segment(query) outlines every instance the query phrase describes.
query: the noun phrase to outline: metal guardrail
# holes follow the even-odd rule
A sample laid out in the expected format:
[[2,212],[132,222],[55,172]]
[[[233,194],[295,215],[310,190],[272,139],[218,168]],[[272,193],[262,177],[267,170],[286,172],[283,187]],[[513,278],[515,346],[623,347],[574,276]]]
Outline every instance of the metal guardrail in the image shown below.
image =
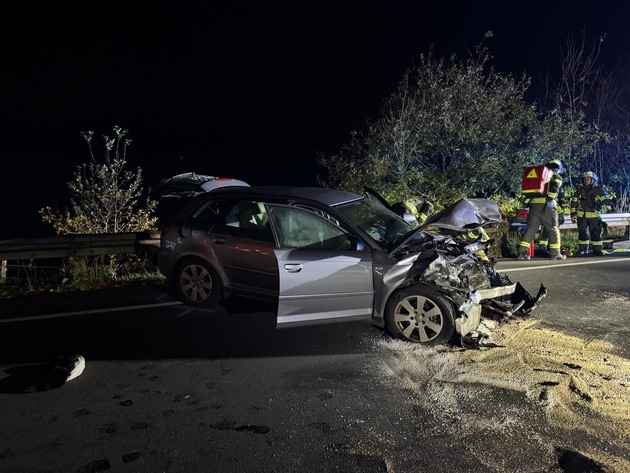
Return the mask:
[[[620,226],[626,226],[625,234],[627,239],[629,235],[630,225],[630,213],[619,213],[615,214],[605,214],[601,215],[602,221],[606,223],[609,227]],[[563,222],[559,226],[560,230],[565,230],[572,229],[577,230],[577,224],[571,222],[570,216],[566,215]],[[487,229],[489,233],[498,233],[506,231],[512,226],[506,222],[504,222],[496,227]],[[522,224],[524,228],[527,224]]]
[[[618,213],[614,214],[605,214],[601,215],[602,221],[606,223],[609,226],[630,226],[630,213]],[[558,227],[561,229],[577,229],[577,225],[571,222],[570,216],[566,215],[563,223]]]
[[[0,240],[0,261],[10,261],[67,257],[91,256],[113,254],[138,253],[154,253],[159,247],[160,241],[159,232],[143,232],[141,233],[87,234],[64,235],[52,237],[5,240]],[[630,227],[630,212],[621,214],[602,214],[602,220],[610,226],[626,226],[626,238]],[[576,229],[577,225],[572,223],[569,216],[565,216],[564,222],[560,225],[560,229]],[[489,230],[494,233],[508,230],[509,225],[505,223]]]
[[159,233],[155,232],[143,232],[141,233],[90,234],[80,234],[64,235],[42,238],[30,238],[6,240],[0,240],[0,261],[7,261],[69,257],[92,256],[112,254],[139,253],[150,253],[158,250],[160,242]]

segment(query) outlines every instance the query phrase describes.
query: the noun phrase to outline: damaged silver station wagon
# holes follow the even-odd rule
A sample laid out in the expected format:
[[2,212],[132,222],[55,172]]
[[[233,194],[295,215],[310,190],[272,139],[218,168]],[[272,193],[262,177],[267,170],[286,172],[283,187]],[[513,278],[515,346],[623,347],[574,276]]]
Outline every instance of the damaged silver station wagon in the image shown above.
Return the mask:
[[534,298],[518,283],[512,283],[506,275],[495,271],[494,261],[484,261],[476,254],[491,242],[463,240],[461,236],[481,227],[501,222],[501,216],[495,203],[486,199],[464,199],[434,215],[421,225],[407,222],[376,198],[338,190],[310,187],[240,187],[220,188],[184,201],[164,219],[158,260],[160,270],[173,285],[182,301],[195,307],[220,302],[234,295],[269,301],[277,317],[277,326],[335,322],[365,318],[400,339],[427,345],[449,342],[455,337],[474,337],[482,317],[529,313],[546,293],[543,284]]

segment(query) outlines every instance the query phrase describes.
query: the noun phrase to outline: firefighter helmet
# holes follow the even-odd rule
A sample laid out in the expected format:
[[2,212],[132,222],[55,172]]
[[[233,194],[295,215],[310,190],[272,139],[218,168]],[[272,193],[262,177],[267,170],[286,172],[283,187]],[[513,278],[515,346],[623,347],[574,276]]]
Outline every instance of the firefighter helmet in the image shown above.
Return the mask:
[[590,178],[594,180],[595,178],[595,176],[593,172],[589,171],[588,172],[584,172],[582,176],[584,178]]
[[562,171],[562,165],[561,161],[557,159],[554,159],[546,163],[546,167],[557,170],[557,172],[561,173]]

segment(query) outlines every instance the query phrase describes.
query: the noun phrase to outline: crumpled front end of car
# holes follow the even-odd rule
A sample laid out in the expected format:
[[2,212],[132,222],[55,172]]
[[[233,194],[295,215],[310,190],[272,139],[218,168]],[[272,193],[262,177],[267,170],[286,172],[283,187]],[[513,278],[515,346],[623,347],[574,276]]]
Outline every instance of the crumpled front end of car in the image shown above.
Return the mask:
[[512,283],[505,273],[497,273],[492,264],[481,260],[473,254],[464,254],[454,257],[447,257],[440,254],[429,264],[422,274],[422,280],[434,285],[452,301],[457,309],[457,317],[455,321],[455,331],[463,337],[478,329],[482,316],[511,316],[518,312],[525,314],[530,313],[541,299],[546,295],[546,289],[542,284],[536,297],[531,296],[519,283]]

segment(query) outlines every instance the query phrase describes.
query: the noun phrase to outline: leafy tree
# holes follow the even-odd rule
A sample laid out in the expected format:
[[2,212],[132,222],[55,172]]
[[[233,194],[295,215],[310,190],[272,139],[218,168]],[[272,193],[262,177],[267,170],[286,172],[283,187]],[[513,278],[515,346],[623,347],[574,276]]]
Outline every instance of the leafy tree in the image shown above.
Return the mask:
[[606,70],[602,72],[589,102],[588,112],[606,138],[601,140],[595,144],[592,155],[587,158],[583,169],[595,172],[604,186],[610,186],[609,195],[615,194],[613,210],[617,212],[627,212],[630,207],[630,88],[630,68],[627,64],[630,57],[626,57],[622,67],[618,67],[614,70]]
[[517,190],[522,167],[530,158],[523,150],[527,144],[527,132],[536,126],[535,107],[524,102],[524,94],[530,84],[527,78],[516,79],[499,73],[489,66],[490,54],[481,43],[466,61],[453,56],[448,59],[435,59],[431,53],[420,56],[418,67],[408,70],[397,89],[385,103],[377,120],[369,123],[364,133],[355,132],[350,143],[336,155],[319,157],[320,164],[327,169],[327,176],[320,179],[320,184],[358,190],[365,184],[382,191],[389,189],[395,199],[420,194],[444,205],[463,196],[489,195]]
[[627,54],[613,71],[596,65],[602,47],[605,42],[605,35],[595,39],[589,50],[583,34],[579,42],[569,37],[561,59],[561,73],[558,82],[547,87],[548,93],[545,105],[562,125],[563,129],[552,139],[556,147],[563,148],[567,188],[582,184],[581,173],[588,170],[595,172],[600,179],[599,184],[606,189],[614,204],[608,210],[627,211],[629,206],[630,180],[630,88],[627,84],[630,77]]
[[[369,121],[364,130],[353,132],[349,143],[342,147],[339,153],[319,156],[319,163],[327,173],[318,179],[323,186],[338,187],[360,192],[363,186],[373,187],[391,201],[401,200],[415,194],[431,199],[438,209],[462,197],[491,196],[506,208],[520,205],[513,202],[519,195],[523,165],[543,163],[558,157],[575,171],[601,137],[596,127],[588,122],[581,102],[588,90],[578,91],[571,85],[592,73],[594,57],[581,68],[578,59],[566,58],[563,82],[556,90],[550,109],[542,109],[524,99],[531,80],[525,76],[517,78],[497,72],[490,66],[491,56],[482,41],[467,59],[454,57],[435,59],[431,52],[421,55],[417,66],[406,72],[395,91],[385,102],[377,119]],[[577,54],[576,48],[571,48],[567,54]]]
[[592,114],[594,104],[590,103],[602,79],[602,70],[596,65],[605,36],[600,37],[592,46],[590,50],[586,50],[586,41],[583,33],[579,42],[569,35],[566,46],[561,55],[561,73],[558,81],[554,83],[549,80],[547,86],[548,92],[545,106],[554,125],[545,140],[549,143],[553,142],[555,149],[559,151],[558,157],[564,163],[566,179],[571,186],[577,177],[578,186],[581,182],[580,174],[587,168],[593,170],[590,165],[597,144],[607,140],[608,136],[602,132],[598,117]]
[[131,142],[126,136],[129,131],[117,126],[113,126],[114,137],[103,135],[104,149],[104,160],[99,163],[95,157],[92,146],[93,131],[82,132],[82,136],[87,143],[92,163],[77,166],[73,179],[67,183],[72,195],[70,208],[66,208],[62,211],[47,206],[40,210],[43,221],[51,224],[58,234],[80,233],[84,234],[138,232],[149,230],[155,227],[156,221],[154,214],[157,203],[148,199],[144,202],[144,207],[139,206],[142,195],[142,170],[138,167],[136,174],[125,169],[127,149]]
[[[67,183],[72,195],[71,206],[60,211],[49,206],[42,208],[40,212],[43,221],[51,224],[59,235],[75,233],[86,234],[140,232],[155,229],[156,223],[155,210],[157,203],[147,198],[143,206],[140,205],[143,191],[142,184],[142,172],[139,166],[135,173],[125,169],[127,152],[131,140],[127,138],[128,130],[114,125],[114,137],[103,135],[104,157],[102,163],[96,159],[92,146],[94,132],[88,131],[81,134],[87,143],[92,163],[78,165],[72,180]],[[123,268],[127,272],[139,269],[146,270],[146,264],[135,255],[110,255],[81,258],[70,258],[67,270],[73,277],[71,283],[80,286],[86,282],[93,288],[95,280],[109,280],[116,277]]]

